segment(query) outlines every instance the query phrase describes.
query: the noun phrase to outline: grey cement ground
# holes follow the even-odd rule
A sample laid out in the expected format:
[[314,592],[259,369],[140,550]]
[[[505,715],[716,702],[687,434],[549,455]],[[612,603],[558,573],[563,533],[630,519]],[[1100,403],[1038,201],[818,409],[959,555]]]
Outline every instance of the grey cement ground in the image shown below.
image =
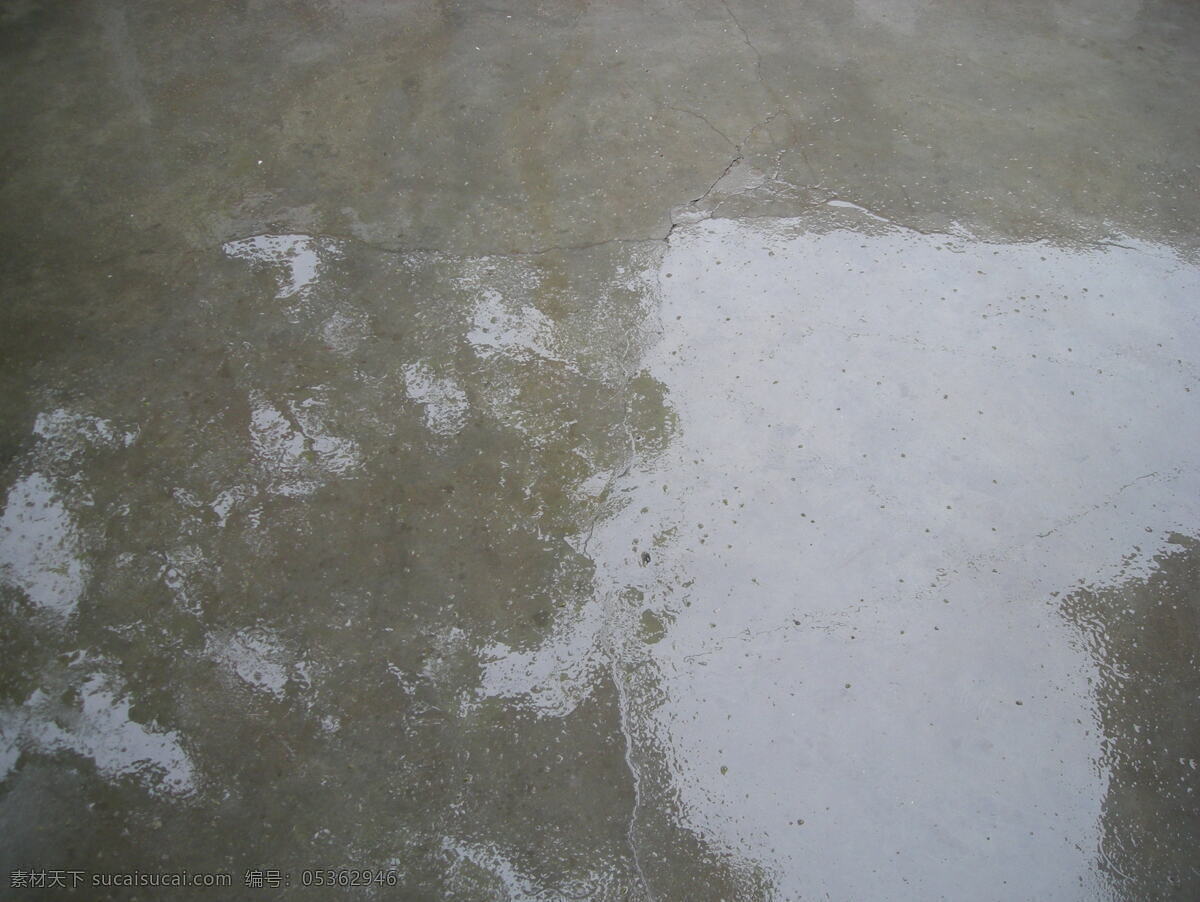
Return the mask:
[[[0,863],[6,898],[1128,900],[1200,898],[1200,671],[1200,529],[1199,6],[1134,0],[565,3],[142,2],[0,3],[3,139],[0,238],[3,512],[0,516]],[[92,887],[101,874],[229,872],[231,889]],[[306,870],[383,869],[396,885],[305,888]],[[13,871],[84,871],[84,888],[18,889]],[[288,886],[247,887],[246,872],[271,868]]]

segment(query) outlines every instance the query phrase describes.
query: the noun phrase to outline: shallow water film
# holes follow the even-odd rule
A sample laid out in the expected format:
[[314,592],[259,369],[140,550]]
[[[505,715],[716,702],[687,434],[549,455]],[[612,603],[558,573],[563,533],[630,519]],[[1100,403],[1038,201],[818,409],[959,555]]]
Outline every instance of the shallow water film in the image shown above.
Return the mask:
[[7,899],[818,900],[1194,900],[1200,897],[1200,313],[1200,6],[1152,0],[704,2],[131,2],[0,2],[3,200],[0,235],[0,895]]

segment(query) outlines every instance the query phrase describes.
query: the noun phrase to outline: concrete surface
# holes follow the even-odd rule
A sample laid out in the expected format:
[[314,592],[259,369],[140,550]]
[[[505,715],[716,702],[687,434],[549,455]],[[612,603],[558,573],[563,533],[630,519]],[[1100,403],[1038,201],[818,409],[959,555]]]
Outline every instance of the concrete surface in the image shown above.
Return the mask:
[[[1200,6],[1136,0],[511,3],[254,0],[232,3],[0,2],[3,143],[0,590],[0,866],[11,898],[299,898],[699,900],[1189,900],[1200,897],[1200,670],[1200,194]],[[228,872],[231,889],[99,886],[111,873],[179,873]],[[20,871],[82,871],[86,887],[19,889]],[[384,871],[366,887],[311,887],[313,869]]]

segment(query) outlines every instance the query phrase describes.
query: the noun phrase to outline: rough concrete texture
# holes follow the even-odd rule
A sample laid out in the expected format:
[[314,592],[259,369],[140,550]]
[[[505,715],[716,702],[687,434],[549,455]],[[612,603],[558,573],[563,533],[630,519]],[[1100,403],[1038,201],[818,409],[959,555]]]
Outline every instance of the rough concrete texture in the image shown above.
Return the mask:
[[[245,0],[233,2],[1,2],[0,385],[0,878],[13,898],[271,898],[707,900],[1191,900],[1200,897],[1200,670],[1200,194],[1200,6],[1139,0],[521,3]],[[96,886],[108,873],[228,872],[230,889]],[[86,887],[20,889],[21,871],[82,871]],[[383,871],[365,886],[314,887],[313,869]],[[246,872],[271,870],[286,886],[248,887]]]

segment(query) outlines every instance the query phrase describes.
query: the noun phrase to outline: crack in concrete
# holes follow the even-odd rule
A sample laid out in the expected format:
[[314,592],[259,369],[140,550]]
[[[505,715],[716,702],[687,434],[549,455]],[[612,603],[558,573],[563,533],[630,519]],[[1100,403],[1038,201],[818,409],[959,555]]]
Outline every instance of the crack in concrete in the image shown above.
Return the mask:
[[727,0],[721,0],[722,5],[740,33],[745,44],[755,56],[755,76],[760,85],[776,104],[783,105],[778,92],[768,83],[763,74],[763,65],[764,61],[761,53],[750,37],[746,29],[740,20],[733,12]]
[[649,902],[657,902],[642,865],[638,847],[636,832],[642,803],[641,770],[633,758],[633,737],[629,722],[628,702],[630,694],[625,686],[625,677],[621,674],[619,660],[614,654],[611,659],[611,674],[617,693],[620,728],[625,741],[625,761],[633,779],[634,802],[630,815],[626,833],[627,844],[630,850],[634,867]]
[[720,129],[703,114],[690,109],[668,105],[664,108],[695,117],[701,120],[713,131],[733,147],[737,148],[736,143],[731,139]]
[[[1100,502],[1061,520],[1045,532],[1037,533],[1039,539],[1046,538],[1062,529],[1103,508],[1112,506],[1121,494],[1141,481],[1148,479],[1159,477],[1159,472],[1155,471],[1137,477],[1133,480],[1121,486]],[[1171,475],[1170,481],[1178,477],[1180,471],[1175,471]]]
[[[626,829],[626,841],[634,867],[647,899],[656,902],[642,864],[637,837],[637,830],[642,804],[642,779],[641,770],[634,760],[634,740],[629,714],[630,694],[621,665],[621,657],[616,639],[616,619],[614,594],[611,590],[605,594],[605,611],[602,632],[602,646],[609,660],[610,672],[617,698],[619,724],[624,741],[624,759],[631,778],[634,799]],[[631,363],[623,389],[626,395],[621,427],[626,435],[627,449],[623,463],[615,468],[601,495],[606,501],[616,483],[630,473],[638,453],[637,441],[630,422],[631,413],[629,392],[634,368]],[[603,502],[597,511],[584,546],[585,552],[604,510]],[[675,227],[672,223],[664,242]],[[627,343],[627,361],[631,349]]]
[[[704,193],[688,202],[690,204],[696,204],[704,200],[729,173],[736,165],[744,159],[744,147],[752,138],[756,131],[769,125],[776,117],[787,114],[782,108],[772,113],[763,120],[751,127],[741,142],[734,144],[735,154],[717,178],[711,184]],[[676,225],[672,219],[672,228]],[[669,238],[670,232],[664,238]]]
[[[604,614],[599,636],[600,652],[607,658],[617,702],[619,725],[624,742],[623,758],[631,777],[633,800],[626,827],[625,836],[633,867],[648,902],[658,902],[642,863],[637,832],[643,801],[641,769],[635,760],[635,743],[630,713],[631,694],[627,676],[623,671],[616,594],[611,589],[604,594]],[[617,390],[625,395],[620,428],[625,433],[626,449],[623,460],[614,467],[599,497],[599,502],[580,551],[586,556],[597,525],[606,512],[607,503],[616,484],[631,472],[639,451],[636,435],[631,423],[632,413],[630,391],[637,367],[633,361],[633,338],[627,336],[625,351],[626,370],[624,382]],[[675,226],[673,222],[661,241],[667,241]]]
[[[643,800],[641,770],[635,760],[635,743],[629,710],[631,694],[626,675],[623,671],[616,606],[616,593],[609,589],[604,595],[604,615],[599,637],[601,652],[608,660],[609,670],[616,696],[619,726],[624,742],[623,758],[631,777],[633,801],[626,826],[625,836],[633,867],[644,892],[644,898],[652,902],[657,902],[642,863],[637,834]],[[591,522],[587,536],[580,551],[585,555],[595,530],[606,509],[605,505],[615,484],[630,472],[638,454],[637,441],[630,423],[629,386],[632,380],[630,374],[621,390],[627,393],[622,424],[628,445],[623,462],[614,468],[601,494],[597,510]]]
[[761,71],[762,59],[762,55],[750,38],[748,33],[738,18],[733,12],[726,0],[721,0],[722,5],[742,36],[743,41],[754,54],[756,59],[756,74],[759,81],[765,89],[773,94],[773,92],[763,79]]

